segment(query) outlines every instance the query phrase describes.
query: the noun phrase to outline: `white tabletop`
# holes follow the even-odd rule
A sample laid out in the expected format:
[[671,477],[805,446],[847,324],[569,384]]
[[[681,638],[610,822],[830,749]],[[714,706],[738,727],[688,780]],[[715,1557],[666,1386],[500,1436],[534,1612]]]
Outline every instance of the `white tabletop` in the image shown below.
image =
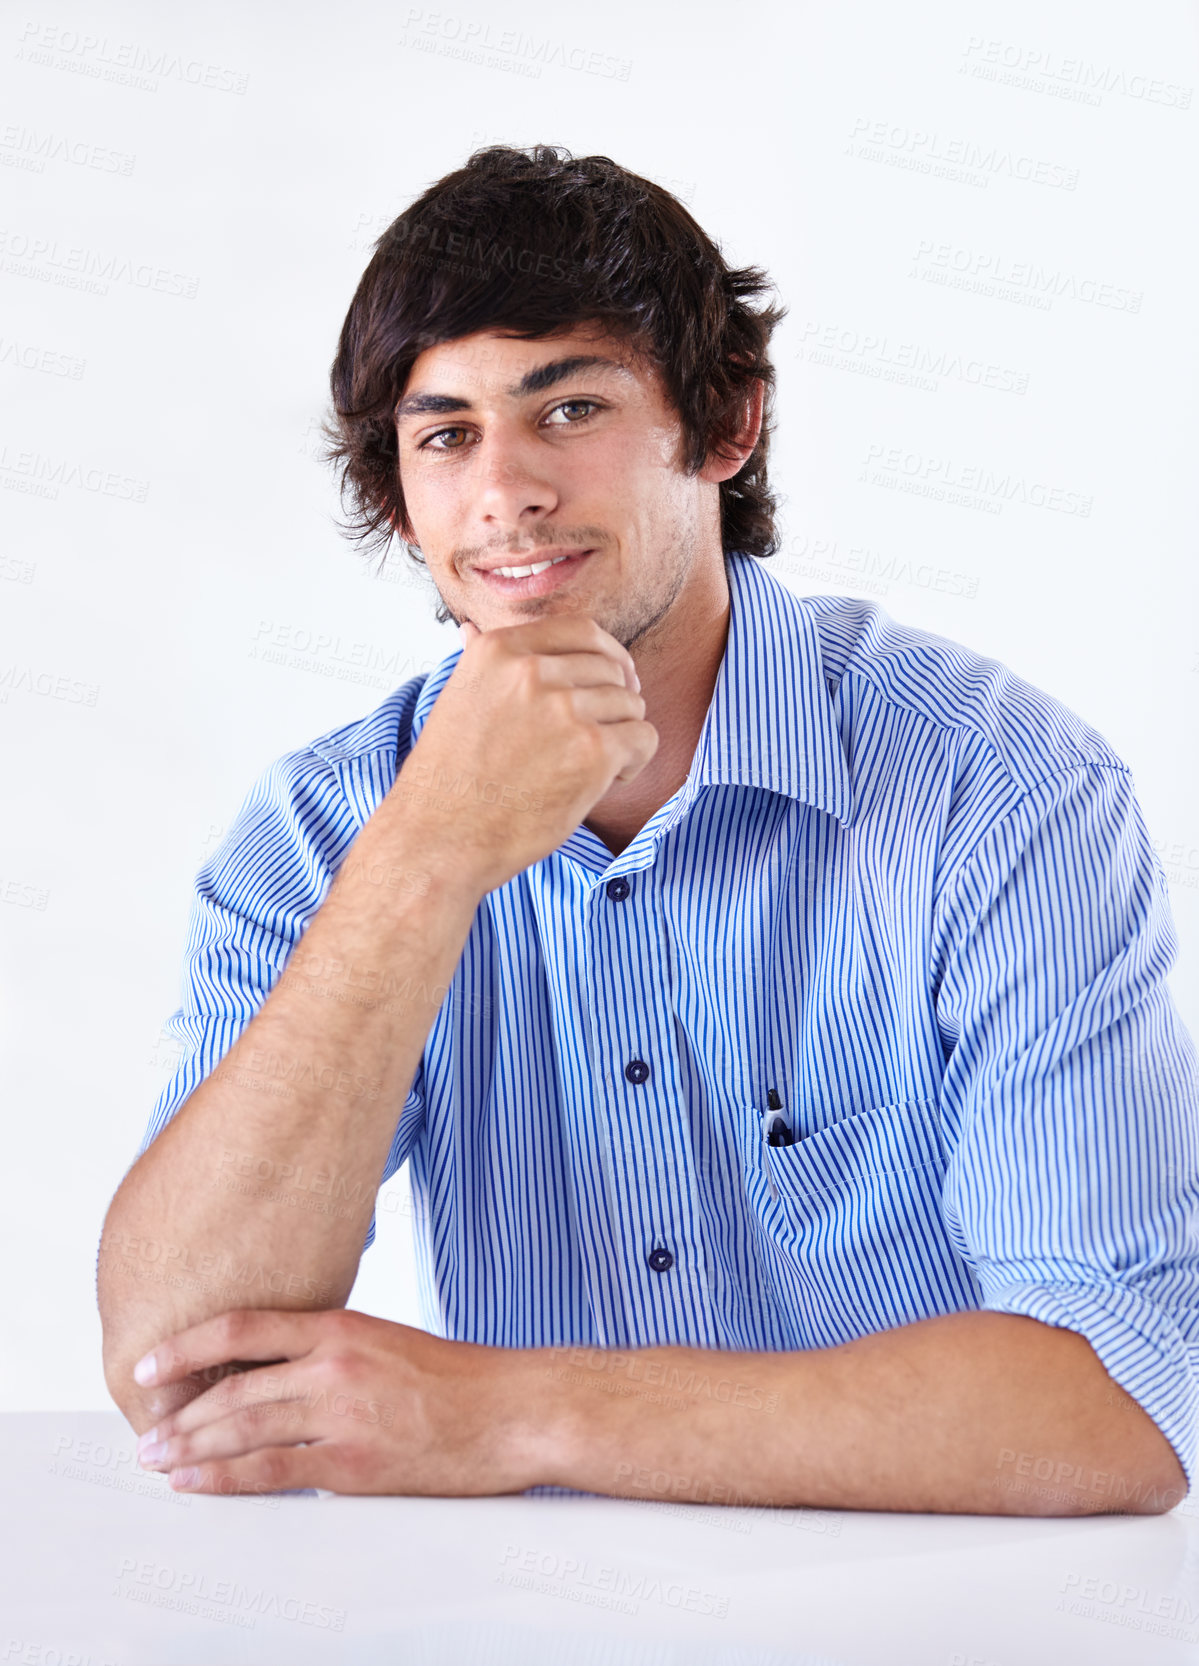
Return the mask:
[[9,1413],[0,1417],[0,1471],[6,1479],[0,1595],[1,1666],[213,1666],[228,1663],[484,1666],[784,1666],[1046,1666],[1199,1662],[1199,1500],[1159,1517],[1013,1518],[702,1507],[544,1494],[473,1500],[338,1497],[326,1493],[233,1499],[178,1495],[135,1463],[133,1434],[119,1413]]

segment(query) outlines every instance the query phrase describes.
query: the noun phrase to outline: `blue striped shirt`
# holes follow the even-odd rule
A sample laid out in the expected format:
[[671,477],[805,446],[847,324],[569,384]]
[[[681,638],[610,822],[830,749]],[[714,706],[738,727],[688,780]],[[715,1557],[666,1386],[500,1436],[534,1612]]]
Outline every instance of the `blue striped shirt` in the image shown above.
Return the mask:
[[[402,1108],[382,1181],[410,1162],[424,1325],[443,1336],[503,1346],[679,1344],[754,1351],[820,1348],[935,1315],[976,1308],[1020,1314],[1084,1334],[1110,1374],[1156,1421],[1193,1479],[1199,1390],[1199,1059],[1165,982],[1177,948],[1164,872],[1146,831],[1128,767],[1077,714],[995,662],[938,635],[898,625],[878,604],[831,594],[798,598],[757,559],[729,553],[730,625],[722,664],[687,780],[617,857],[582,823],[556,851],[483,898]],[[184,1055],[153,1110],[141,1151],[230,1048],[273,986],[361,827],[383,799],[463,651],[458,647],[428,674],[401,685],[368,716],[329,732],[264,769],[195,883],[180,1007],[167,1022]],[[776,1104],[797,1139],[768,1145],[762,1119]]]

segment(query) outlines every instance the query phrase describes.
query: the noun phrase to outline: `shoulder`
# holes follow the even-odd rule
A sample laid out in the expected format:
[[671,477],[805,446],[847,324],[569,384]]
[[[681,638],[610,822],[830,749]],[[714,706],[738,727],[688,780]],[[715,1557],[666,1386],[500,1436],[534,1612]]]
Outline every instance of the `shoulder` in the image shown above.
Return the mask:
[[246,793],[225,840],[210,860],[210,865],[250,837],[273,846],[281,826],[286,828],[289,842],[327,847],[330,854],[360,830],[393,785],[400,766],[410,747],[412,714],[426,678],[423,674],[397,687],[369,713],[327,731],[307,743],[275,756],[261,769]]
[[394,690],[372,711],[316,738],[303,750],[336,767],[346,765],[380,752],[394,755],[407,749],[412,717],[421,691],[427,679],[427,673],[409,680]]
[[1000,765],[1015,789],[1025,792],[1052,773],[1088,765],[1127,767],[1103,736],[1063,702],[994,659],[949,638],[901,623],[877,603],[841,596],[824,595],[801,598],[800,604],[818,633],[824,670],[831,689],[852,707],[862,703],[906,714],[957,742],[958,751],[985,750]]

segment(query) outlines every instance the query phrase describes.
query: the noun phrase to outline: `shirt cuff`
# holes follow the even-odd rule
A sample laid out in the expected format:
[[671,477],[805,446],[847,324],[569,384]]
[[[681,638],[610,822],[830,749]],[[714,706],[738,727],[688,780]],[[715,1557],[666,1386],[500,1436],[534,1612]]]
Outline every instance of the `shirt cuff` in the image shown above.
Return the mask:
[[[982,1309],[1028,1316],[1055,1327],[1073,1330],[1086,1338],[1112,1379],[1142,1407],[1172,1446],[1185,1473],[1188,1489],[1194,1487],[1199,1403],[1199,1377],[1195,1346],[1189,1344],[1177,1325],[1161,1308],[1123,1284],[1111,1282],[1082,1285],[1024,1283],[1002,1287],[987,1296]],[[1136,1497],[1142,1490],[1115,1476],[1105,1477],[1113,1502]]]

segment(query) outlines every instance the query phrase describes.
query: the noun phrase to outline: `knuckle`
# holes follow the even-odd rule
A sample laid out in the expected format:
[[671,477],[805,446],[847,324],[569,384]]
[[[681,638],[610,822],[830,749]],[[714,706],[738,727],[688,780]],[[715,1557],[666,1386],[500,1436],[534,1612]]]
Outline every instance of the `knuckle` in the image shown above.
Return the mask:
[[604,732],[604,725],[590,724],[580,731],[579,745],[582,765],[590,771],[607,765],[607,757],[608,738]]
[[286,1401],[261,1408],[260,1417],[254,1421],[259,1425],[269,1425],[275,1428],[289,1429],[296,1427],[304,1420],[304,1410],[292,1402]]
[[231,1371],[220,1377],[208,1392],[208,1398],[214,1406],[222,1406],[234,1408],[238,1405],[242,1396],[259,1392],[252,1372]]
[[348,1337],[356,1334],[359,1326],[359,1315],[342,1308],[334,1308],[326,1311],[323,1322],[325,1328],[330,1335],[336,1338]]
[[255,1466],[255,1480],[270,1486],[283,1483],[286,1479],[287,1455],[282,1449],[268,1448],[259,1453]]
[[334,1455],[344,1480],[351,1483],[351,1490],[359,1490],[360,1486],[370,1481],[377,1466],[377,1458],[366,1445],[349,1442],[339,1442]]
[[218,1344],[224,1348],[234,1347],[247,1336],[253,1316],[249,1311],[242,1309],[225,1312],[218,1320]]
[[238,1436],[252,1436],[258,1427],[275,1419],[279,1411],[278,1404],[271,1402],[263,1403],[239,1408],[232,1416],[232,1426]]
[[576,693],[574,686],[563,686],[547,691],[553,718],[560,724],[573,727],[577,722]]
[[514,663],[514,668],[518,692],[526,696],[537,691],[545,681],[544,656],[531,653],[520,656]]

